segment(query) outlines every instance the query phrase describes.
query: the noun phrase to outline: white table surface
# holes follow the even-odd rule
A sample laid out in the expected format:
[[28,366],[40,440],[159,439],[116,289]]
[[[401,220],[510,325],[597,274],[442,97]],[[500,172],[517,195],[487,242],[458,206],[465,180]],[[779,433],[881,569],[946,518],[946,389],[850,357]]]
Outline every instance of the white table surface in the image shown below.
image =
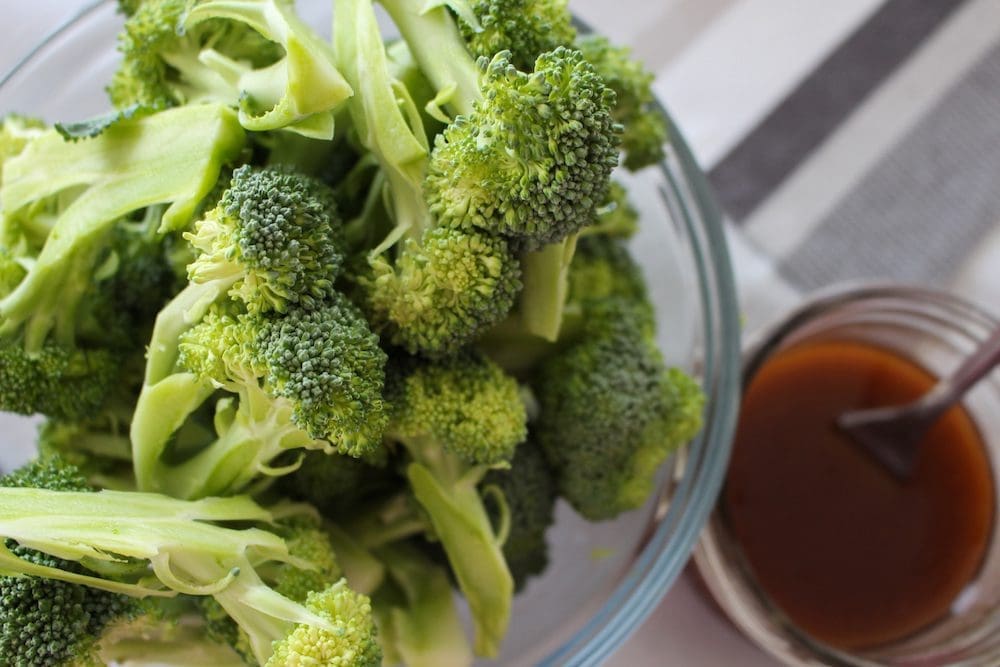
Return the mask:
[[[712,60],[713,40],[707,39],[691,45],[685,38],[685,23],[695,27],[711,12],[733,0],[624,0],[608,3],[602,0],[571,0],[571,7],[594,25],[601,25],[614,40],[635,45],[635,51],[658,69],[657,88],[669,103],[671,91],[681,105],[674,109],[682,128],[696,127],[698,131],[688,137],[704,162],[717,158],[729,143],[736,141],[740,127],[753,123],[754,115],[766,112],[767,90],[752,91],[742,93],[745,104],[727,116],[709,118],[702,115],[699,100],[715,88],[721,96],[729,86],[724,71],[695,76],[704,63]],[[685,572],[652,615],[608,662],[613,667],[650,667],[664,665],[686,667],[775,667],[779,664],[755,648],[725,621],[699,590],[691,573]],[[85,6],[90,0],[0,0],[0,9],[6,20],[0,26],[0,76],[53,29]],[[645,41],[630,40],[629,35],[642,31],[645,12],[654,12],[659,20],[669,15],[670,40],[640,33]],[[861,12],[872,0],[851,0],[842,4],[860,6],[850,11]],[[737,249],[737,263],[754,261]],[[772,0],[771,10],[780,10],[774,3],[788,5],[787,0]],[[755,0],[740,0],[736,5],[755,4]],[[762,89],[778,83],[761,82]],[[839,20],[852,20],[849,11]],[[724,109],[729,105],[712,105],[712,109]],[[697,87],[690,84],[695,78],[700,79]],[[805,4],[821,5],[812,0]]]

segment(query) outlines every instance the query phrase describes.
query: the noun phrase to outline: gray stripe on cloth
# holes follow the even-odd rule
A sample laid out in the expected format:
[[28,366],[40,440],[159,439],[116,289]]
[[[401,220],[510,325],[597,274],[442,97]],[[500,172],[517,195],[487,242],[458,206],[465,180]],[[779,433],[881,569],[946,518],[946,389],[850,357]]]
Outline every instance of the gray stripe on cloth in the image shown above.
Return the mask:
[[828,136],[839,126],[849,113],[919,47],[922,42],[965,0],[890,0],[845,41],[766,118],[710,172],[709,176],[727,213],[737,222],[742,221]]
[[1000,45],[970,71],[918,125],[877,164],[800,245],[779,264],[779,272],[793,284],[808,291],[843,279],[884,278],[940,285],[950,280],[1000,217],[1000,131],[996,128],[1000,109]]

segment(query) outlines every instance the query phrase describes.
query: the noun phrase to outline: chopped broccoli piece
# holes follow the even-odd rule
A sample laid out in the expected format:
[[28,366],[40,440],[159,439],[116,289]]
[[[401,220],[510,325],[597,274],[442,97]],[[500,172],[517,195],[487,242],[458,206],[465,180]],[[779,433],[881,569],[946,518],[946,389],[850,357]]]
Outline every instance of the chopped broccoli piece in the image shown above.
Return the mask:
[[215,102],[239,108],[239,122],[250,131],[285,129],[312,137],[328,139],[334,134],[334,111],[352,92],[335,67],[330,47],[296,15],[289,0],[145,0],[130,13],[118,41],[123,60],[108,90],[113,103],[120,108],[141,105],[155,108],[204,102]]
[[517,382],[480,354],[470,351],[435,362],[399,359],[388,381],[388,398],[394,409],[388,437],[402,445],[413,460],[405,469],[415,497],[425,511],[445,551],[462,592],[469,602],[476,632],[475,649],[478,655],[495,656],[508,624],[513,586],[512,579],[477,485],[492,466],[506,464],[526,434],[526,414]]
[[[178,372],[143,388],[131,429],[139,488],[164,491],[179,497],[190,498],[242,491],[262,473],[273,477],[290,472],[299,465],[274,466],[283,452],[299,449],[320,449],[354,456],[377,455],[388,416],[382,398],[386,357],[359,311],[338,294],[318,309],[309,311],[297,308],[285,313],[232,315],[214,306],[200,323],[180,336]],[[204,392],[198,401],[185,404],[185,396],[193,387],[220,388],[237,396],[238,402],[223,398],[216,409],[217,440],[179,464],[162,460],[173,430],[207,397]],[[161,419],[164,413],[175,415],[170,421]]]
[[0,535],[17,549],[23,547],[89,568],[81,573],[21,559],[10,547],[0,546],[0,566],[7,574],[35,576],[87,587],[91,590],[138,597],[212,596],[244,633],[255,660],[262,665],[315,664],[378,664],[380,653],[368,598],[351,590],[342,579],[307,595],[304,605],[287,598],[263,581],[261,573],[284,564],[312,568],[308,561],[293,557],[286,542],[274,533],[258,528],[229,528],[224,523],[272,524],[277,517],[246,497],[215,498],[186,502],[154,494],[134,492],[55,490],[0,487]]
[[20,154],[4,163],[4,180],[0,193],[3,202],[5,227],[29,225],[40,204],[60,199],[60,209],[42,248],[18,286],[0,300],[0,336],[9,341],[21,341],[29,354],[40,351],[50,334],[57,343],[71,346],[76,338],[76,317],[79,304],[94,278],[95,263],[108,243],[109,231],[123,216],[157,203],[170,203],[161,220],[167,229],[185,224],[197,205],[214,184],[222,165],[232,159],[243,146],[244,135],[230,110],[209,105],[172,110],[118,123],[96,138],[69,144],[53,130],[31,141]]
[[580,341],[544,362],[533,384],[541,411],[534,431],[556,476],[560,493],[583,516],[591,520],[609,519],[624,511],[641,506],[651,494],[657,469],[671,452],[689,440],[700,429],[703,395],[697,384],[679,369],[667,369],[658,350],[647,334],[645,315],[627,302],[612,299],[592,307]]

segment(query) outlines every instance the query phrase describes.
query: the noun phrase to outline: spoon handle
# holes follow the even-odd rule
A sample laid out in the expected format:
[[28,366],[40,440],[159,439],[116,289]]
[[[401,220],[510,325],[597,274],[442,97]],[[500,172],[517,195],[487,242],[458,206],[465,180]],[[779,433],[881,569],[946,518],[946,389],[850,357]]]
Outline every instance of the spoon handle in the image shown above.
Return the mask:
[[946,407],[954,403],[969,389],[993,369],[1000,361],[1000,328],[997,328],[948,378],[944,379],[933,393],[937,394],[937,398],[941,399],[940,404]]

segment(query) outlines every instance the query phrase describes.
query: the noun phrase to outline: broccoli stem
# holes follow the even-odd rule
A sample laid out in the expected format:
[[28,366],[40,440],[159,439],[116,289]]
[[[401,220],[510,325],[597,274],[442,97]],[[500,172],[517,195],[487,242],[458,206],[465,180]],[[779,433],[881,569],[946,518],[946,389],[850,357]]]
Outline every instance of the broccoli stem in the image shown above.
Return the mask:
[[407,43],[420,67],[438,93],[433,103],[444,104],[458,114],[467,115],[472,113],[475,103],[481,99],[480,84],[480,71],[446,6],[442,5],[427,10],[424,0],[379,0],[389,14]]
[[161,465],[157,467],[157,489],[176,498],[195,499],[211,496],[225,496],[242,491],[260,474],[281,474],[290,470],[270,468],[269,463],[283,451],[300,448],[329,448],[330,444],[312,438],[291,422],[292,407],[287,401],[276,400],[249,382],[240,395],[239,407],[223,433],[207,447],[182,463],[175,465]]
[[458,479],[454,478],[455,468],[462,467],[445,461],[432,467],[414,462],[407,467],[407,477],[417,499],[427,512],[436,534],[446,553],[460,587],[470,606],[475,630],[474,648],[477,655],[492,657],[497,655],[509,622],[513,589],[513,581],[477,487],[485,468],[471,470]]
[[559,336],[568,289],[568,272],[576,248],[577,234],[573,234],[562,241],[544,246],[540,250],[524,253],[521,259],[523,287],[520,299],[520,316],[527,332],[552,342],[556,341]]
[[390,73],[384,44],[371,0],[346,0],[338,3],[333,35],[339,68],[356,93],[347,103],[352,122],[362,144],[375,155],[385,174],[392,197],[392,209],[396,228],[371,254],[376,257],[405,236],[418,239],[430,225],[431,219],[422,188],[429,148],[421,118],[406,90]]
[[130,431],[133,461],[137,488],[143,491],[159,491],[164,481],[162,472],[163,466],[160,459],[172,436],[188,418],[216,389],[192,373],[177,373],[169,375],[153,384],[145,386],[138,399]]

